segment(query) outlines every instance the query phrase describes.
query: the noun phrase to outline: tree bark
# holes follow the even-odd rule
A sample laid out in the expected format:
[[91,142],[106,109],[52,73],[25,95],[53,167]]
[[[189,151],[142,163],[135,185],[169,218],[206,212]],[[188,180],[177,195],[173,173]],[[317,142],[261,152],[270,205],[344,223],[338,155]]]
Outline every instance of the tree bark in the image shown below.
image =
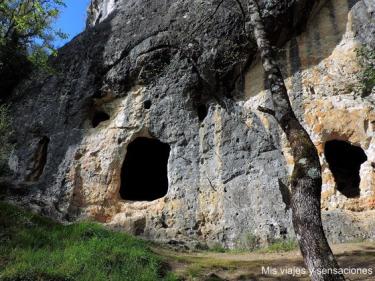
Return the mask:
[[265,31],[258,4],[255,0],[248,0],[248,10],[250,17],[250,21],[261,57],[264,70],[268,81],[274,107],[273,110],[261,108],[258,109],[265,112],[274,116],[274,117],[285,133],[290,145],[295,165],[291,177],[291,191],[292,219],[294,228],[305,263],[310,273],[311,280],[316,281],[338,281],[345,280],[344,276],[339,272],[339,267],[331,250],[324,233],[321,217],[321,187],[322,183],[320,162],[316,148],[309,136],[296,117],[293,111],[281,72],[273,56],[270,42]]

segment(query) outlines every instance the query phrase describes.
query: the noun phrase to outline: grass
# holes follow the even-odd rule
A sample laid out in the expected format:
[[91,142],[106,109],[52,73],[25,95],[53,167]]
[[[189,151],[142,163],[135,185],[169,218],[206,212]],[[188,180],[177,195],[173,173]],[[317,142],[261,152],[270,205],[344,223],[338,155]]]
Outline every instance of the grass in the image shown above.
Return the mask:
[[249,247],[250,246],[244,247],[238,247],[233,249],[229,249],[224,247],[219,244],[216,244],[208,250],[211,252],[220,253],[228,253],[237,254],[250,252],[259,253],[276,253],[287,252],[292,251],[298,249],[298,243],[297,241],[293,239],[289,239],[285,240],[284,239],[280,239],[274,241],[267,246],[265,247],[258,247],[260,246],[253,244],[255,243],[247,243],[247,245],[252,245]]
[[5,281],[27,280],[50,281],[93,281],[106,280],[153,281],[162,280],[166,281],[177,280],[172,274],[166,272],[165,267],[158,256],[151,251],[148,243],[125,234],[107,230],[98,224],[86,222],[65,226],[52,221],[24,211],[5,203],[0,202],[0,280]]
[[288,240],[277,240],[270,244],[268,247],[260,249],[257,251],[264,253],[274,253],[287,252],[292,251],[298,249],[298,243],[296,240],[290,239]]
[[190,259],[183,259],[188,265],[184,272],[181,275],[182,278],[189,280],[193,280],[201,278],[209,272],[218,271],[216,270],[233,271],[239,268],[238,267],[242,266],[241,263],[234,261],[222,260],[213,258],[207,259],[209,258],[194,258]]
[[[258,274],[262,266],[266,266],[270,263],[262,260],[260,255],[258,260],[253,260],[249,261],[243,260],[232,260],[229,258],[224,258],[214,255],[224,253],[231,255],[239,254],[240,255],[248,253],[258,254],[281,253],[293,251],[299,248],[296,240],[290,239],[286,240],[280,239],[272,242],[269,246],[261,248],[259,247],[251,247],[251,249],[246,248],[228,249],[223,247],[218,244],[213,245],[208,251],[207,253],[211,252],[213,255],[204,256],[184,255],[179,255],[175,253],[165,253],[162,255],[172,260],[187,265],[185,269],[178,274],[182,278],[187,281],[196,280],[211,280],[207,274],[211,272],[224,271],[235,276],[236,272],[241,271],[246,272],[246,271]],[[214,276],[212,280],[221,280]],[[252,246],[252,242],[248,244]],[[205,251],[200,253],[205,253]]]
[[[190,281],[193,280],[203,280],[207,281],[211,279],[207,277],[209,273],[220,272],[224,271],[230,274],[237,271],[248,270],[254,272],[258,272],[261,267],[266,265],[268,263],[261,260],[252,261],[240,260],[234,260],[216,257],[214,256],[199,257],[197,256],[180,256],[173,254],[174,255],[169,257],[169,258],[179,262],[180,264],[184,264],[187,266],[176,275],[180,276],[184,280]],[[215,280],[214,276],[211,280]]]
[[[184,264],[188,265],[184,271],[180,272],[180,276],[188,281],[193,280],[212,280],[209,278],[207,279],[207,273],[218,271],[235,272],[237,270],[245,269],[248,270],[252,269],[253,272],[257,272],[262,266],[266,266],[268,264],[260,260],[258,261],[242,261],[218,258],[213,256],[204,257],[190,256],[179,256],[173,253],[173,256],[169,256],[169,258]],[[280,253],[293,251],[299,248],[296,240],[292,239],[284,240],[282,239],[273,241],[269,246],[261,248],[255,245],[256,239],[251,235],[246,235],[246,243],[240,244],[248,246],[243,248],[229,249],[225,248],[219,244],[215,244],[207,251],[214,253],[240,254],[251,253],[258,253],[262,254],[266,253]],[[212,276],[213,280],[222,280]],[[168,256],[168,253],[163,255]]]
[[209,247],[209,251],[218,253],[222,253],[229,252],[229,250],[221,245],[222,244],[214,244],[210,249]]

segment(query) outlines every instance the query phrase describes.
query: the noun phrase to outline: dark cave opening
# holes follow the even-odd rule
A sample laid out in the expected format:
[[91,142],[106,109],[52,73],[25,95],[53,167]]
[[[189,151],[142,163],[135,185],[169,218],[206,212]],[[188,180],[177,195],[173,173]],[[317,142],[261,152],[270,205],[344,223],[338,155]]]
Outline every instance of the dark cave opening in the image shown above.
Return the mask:
[[208,113],[208,109],[206,105],[204,104],[200,104],[199,106],[198,104],[197,110],[198,118],[201,123],[206,117]]
[[145,100],[143,104],[144,108],[146,109],[150,109],[152,104],[151,100]]
[[102,111],[96,111],[93,116],[92,121],[92,127],[95,128],[101,123],[105,121],[110,119],[110,116],[106,113]]
[[38,143],[31,162],[31,167],[28,168],[29,172],[26,177],[26,181],[28,181],[33,182],[38,181],[44,170],[47,160],[47,155],[48,145],[50,141],[49,137],[43,136]]
[[333,140],[326,142],[324,152],[325,156],[335,180],[337,190],[347,197],[352,198],[358,197],[360,194],[359,183],[360,185],[360,175],[359,173],[361,164],[367,160],[367,157],[362,148],[352,145],[344,141]]
[[155,139],[139,137],[128,145],[127,152],[122,168],[121,175],[121,180],[120,195],[122,199],[134,201],[152,201],[160,198],[166,195],[168,190],[168,184],[167,167],[170,150],[170,146]]

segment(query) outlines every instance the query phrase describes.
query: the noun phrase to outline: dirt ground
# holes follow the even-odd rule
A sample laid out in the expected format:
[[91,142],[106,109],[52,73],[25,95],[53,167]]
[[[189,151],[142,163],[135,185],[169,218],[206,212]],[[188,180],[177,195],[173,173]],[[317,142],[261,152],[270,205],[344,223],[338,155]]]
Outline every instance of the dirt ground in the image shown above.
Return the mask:
[[[284,253],[278,253],[250,252],[240,253],[230,252],[226,253],[206,252],[178,252],[171,250],[157,247],[153,250],[163,256],[173,272],[180,276],[182,280],[191,281],[239,280],[248,281],[272,281],[276,280],[285,281],[309,280],[308,273],[304,266],[300,252],[296,250]],[[353,274],[346,274],[347,280],[375,281],[375,243],[365,242],[359,243],[351,243],[332,245],[333,250],[338,261],[341,267],[347,270],[358,271]]]

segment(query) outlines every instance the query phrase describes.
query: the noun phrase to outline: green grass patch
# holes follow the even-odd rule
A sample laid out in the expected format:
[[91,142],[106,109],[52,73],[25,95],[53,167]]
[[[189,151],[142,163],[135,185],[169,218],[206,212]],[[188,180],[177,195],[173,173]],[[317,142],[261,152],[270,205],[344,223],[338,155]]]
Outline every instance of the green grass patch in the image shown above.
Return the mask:
[[230,250],[224,247],[218,243],[216,244],[214,244],[210,249],[209,247],[209,251],[218,253],[222,253],[229,252]]
[[259,249],[259,252],[270,253],[288,252],[291,251],[298,249],[298,243],[296,240],[290,239],[288,240],[278,240],[274,242],[267,247],[265,248]]
[[251,253],[249,252],[258,253],[270,253],[287,252],[292,251],[298,249],[298,242],[294,239],[277,239],[268,244],[268,246],[261,246],[259,242],[259,238],[254,235],[250,233],[246,233],[241,236],[234,249],[229,249],[224,247],[219,244],[214,244],[209,250],[210,252],[223,253],[239,254],[244,253]]
[[57,281],[70,280],[78,281],[121,280],[138,281],[177,280],[172,274],[166,272],[165,267],[158,256],[151,251],[147,242],[135,238],[129,235],[108,230],[98,224],[86,222],[65,226],[22,210],[8,204],[0,202],[0,281],[10,280],[14,281],[19,280]]

